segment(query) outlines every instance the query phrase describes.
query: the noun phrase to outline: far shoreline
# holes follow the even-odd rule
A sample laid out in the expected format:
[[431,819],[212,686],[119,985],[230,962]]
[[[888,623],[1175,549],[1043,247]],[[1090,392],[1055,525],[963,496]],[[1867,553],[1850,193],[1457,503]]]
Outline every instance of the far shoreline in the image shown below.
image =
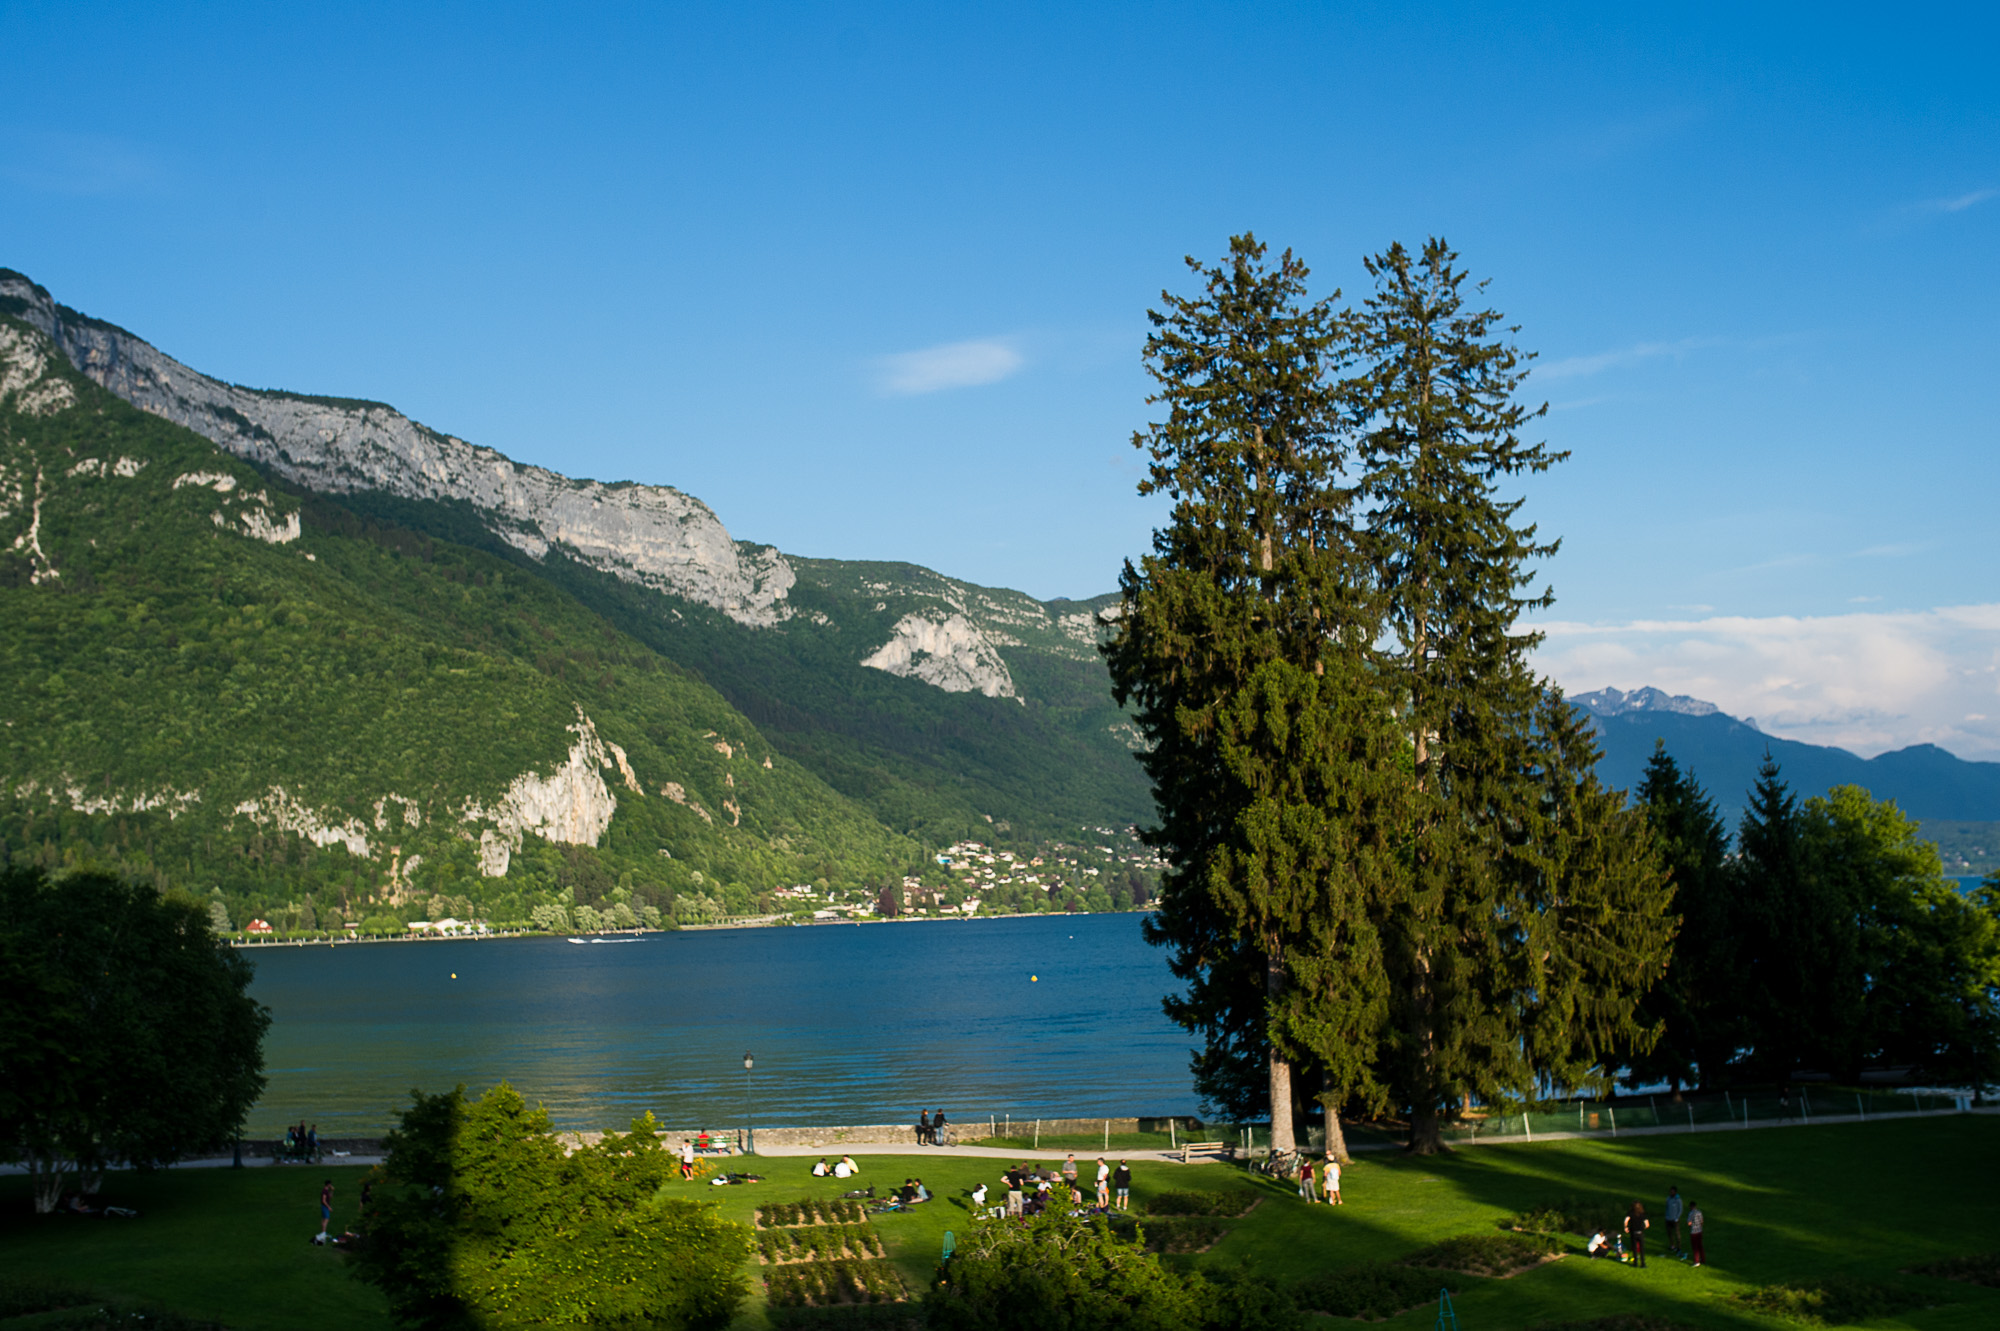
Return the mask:
[[1102,916],[1144,915],[1153,913],[1154,907],[1135,910],[1100,912],[1020,912],[996,914],[880,917],[861,919],[818,920],[776,919],[764,921],[682,925],[674,929],[645,928],[605,930],[582,934],[521,930],[495,930],[482,933],[429,934],[425,933],[297,939],[231,939],[229,945],[241,949],[333,947],[367,944],[482,942],[510,939],[562,939],[635,938],[647,935],[799,927],[811,928],[926,923],[969,923],[983,920],[1090,918]]

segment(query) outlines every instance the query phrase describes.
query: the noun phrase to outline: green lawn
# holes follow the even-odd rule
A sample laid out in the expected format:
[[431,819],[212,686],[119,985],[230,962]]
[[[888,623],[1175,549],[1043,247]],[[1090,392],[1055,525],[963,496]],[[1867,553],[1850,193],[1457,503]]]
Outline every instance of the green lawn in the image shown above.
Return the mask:
[[[1345,1208],[1304,1207],[1288,1191],[1228,1165],[1135,1164],[1136,1198],[1172,1188],[1254,1187],[1266,1200],[1210,1252],[1190,1261],[1259,1269],[1286,1281],[1364,1261],[1393,1259],[1441,1238],[1488,1232],[1513,1212],[1573,1195],[1645,1200],[1655,1213],[1669,1185],[1676,1184],[1709,1215],[1709,1266],[1696,1270],[1658,1256],[1664,1238],[1656,1227],[1653,1262],[1645,1272],[1572,1256],[1506,1280],[1466,1282],[1455,1302],[1463,1331],[1491,1331],[1635,1311],[1706,1329],[1796,1326],[1734,1308],[1727,1297],[1762,1284],[1838,1275],[1902,1285],[1937,1305],[1865,1325],[1947,1331],[2000,1326],[2000,1291],[1902,1273],[1915,1263],[2000,1249],[1990,1188],[2000,1173],[2000,1119],[1958,1117],[1793,1129],[1474,1148],[1426,1161],[1370,1153],[1347,1171]],[[29,1216],[25,1179],[0,1179],[0,1272],[34,1271],[149,1300],[239,1327],[383,1327],[380,1299],[342,1277],[340,1255],[310,1247],[319,1177],[331,1174],[341,1186],[337,1220],[351,1213],[359,1170],[182,1171],[148,1179],[117,1175],[107,1193],[145,1212],[131,1223]],[[911,1214],[880,1217],[876,1225],[908,1283],[922,1289],[946,1229],[970,1226],[963,1197],[978,1180],[996,1181],[1005,1161],[983,1157],[861,1156],[862,1182],[884,1189],[919,1174],[940,1199]],[[763,1160],[770,1182],[746,1187],[672,1186],[719,1202],[726,1217],[747,1222],[760,1201],[836,1195],[834,1181],[809,1178],[810,1159]],[[1436,1311],[1422,1307],[1388,1325],[1430,1329]],[[737,1325],[762,1327],[760,1292]]]

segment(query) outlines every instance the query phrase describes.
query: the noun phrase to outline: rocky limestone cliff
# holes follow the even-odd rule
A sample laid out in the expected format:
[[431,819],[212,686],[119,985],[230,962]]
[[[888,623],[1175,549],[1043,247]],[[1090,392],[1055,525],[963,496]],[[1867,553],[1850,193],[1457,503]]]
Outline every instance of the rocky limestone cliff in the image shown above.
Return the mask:
[[[55,303],[48,292],[17,272],[0,268],[0,312],[13,315],[46,334],[85,375],[144,410],[188,427],[226,450],[323,493],[378,491],[415,499],[467,501],[483,512],[493,533],[539,560],[552,545],[618,577],[714,607],[743,624],[763,628],[786,618],[793,571],[776,549],[742,549],[704,503],[673,488],[573,480],[546,469],[517,464],[499,453],[429,429],[385,405],[246,389],[217,381],[186,367],[131,333]],[[33,391],[12,384],[11,377],[0,393]],[[34,402],[42,410],[68,404]]]
[[895,625],[890,640],[861,661],[861,665],[928,683],[947,692],[978,692],[988,697],[1016,697],[1014,680],[994,644],[961,613],[940,617],[921,614],[904,615]]

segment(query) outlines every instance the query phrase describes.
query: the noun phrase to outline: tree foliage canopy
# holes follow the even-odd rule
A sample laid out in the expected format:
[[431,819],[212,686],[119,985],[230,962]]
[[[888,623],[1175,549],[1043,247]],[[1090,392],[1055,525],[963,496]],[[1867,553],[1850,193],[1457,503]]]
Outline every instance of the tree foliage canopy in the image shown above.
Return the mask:
[[270,1017],[247,993],[252,965],[212,935],[205,902],[91,871],[53,879],[39,869],[11,868],[0,874],[0,1149],[26,1156],[37,1179],[37,1208],[52,1209],[68,1170],[79,1170],[88,1189],[103,1169],[119,1163],[148,1169],[221,1145],[231,1137],[263,1088],[261,1041]]
[[469,1101],[461,1088],[439,1095],[418,1094],[388,1141],[387,1182],[374,1193],[355,1274],[383,1288],[400,1323],[423,1328],[568,1326],[618,1328],[717,1328],[728,1325],[748,1289],[738,1269],[750,1246],[747,1229],[718,1218],[713,1205],[660,1195],[675,1166],[649,1114],[633,1123],[632,1132],[566,1153],[544,1112],[504,1083]]

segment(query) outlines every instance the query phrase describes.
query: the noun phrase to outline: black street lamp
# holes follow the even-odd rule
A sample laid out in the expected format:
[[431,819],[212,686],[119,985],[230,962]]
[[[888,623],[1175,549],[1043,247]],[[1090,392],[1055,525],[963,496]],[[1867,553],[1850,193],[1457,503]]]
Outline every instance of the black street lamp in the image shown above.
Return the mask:
[[754,1127],[752,1111],[751,1082],[751,1074],[754,1064],[754,1058],[747,1051],[743,1057],[743,1067],[746,1073],[745,1094],[746,1140],[745,1154],[754,1154]]

